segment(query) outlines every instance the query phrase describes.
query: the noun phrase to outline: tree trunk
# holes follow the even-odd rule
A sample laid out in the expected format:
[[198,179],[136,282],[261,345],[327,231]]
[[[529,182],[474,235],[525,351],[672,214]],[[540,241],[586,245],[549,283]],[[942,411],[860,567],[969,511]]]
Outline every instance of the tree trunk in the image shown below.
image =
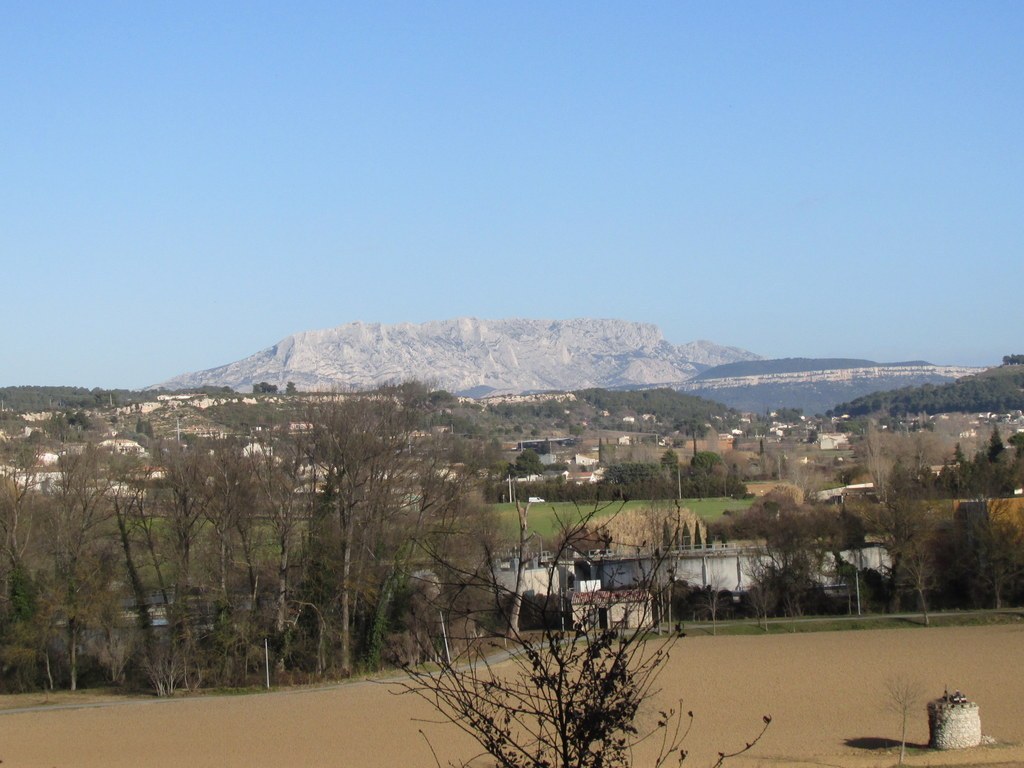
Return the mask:
[[289,553],[286,540],[283,536],[280,543],[278,570],[278,581],[276,601],[275,631],[282,645],[275,663],[275,667],[278,672],[283,672],[285,668],[285,660],[288,650],[285,634],[287,623]]
[[515,586],[509,614],[509,623],[507,634],[510,638],[518,636],[521,610],[525,588],[525,579],[527,544],[529,539],[528,532],[528,521],[529,501],[522,507],[517,500],[516,504],[519,520],[519,540],[517,553],[518,559]]
[[285,631],[287,618],[288,576],[289,564],[289,553],[286,542],[282,540],[280,546],[278,569],[278,583],[277,588],[275,629],[280,634]]
[[125,516],[119,512],[116,517],[125,559],[125,563],[136,606],[136,613],[138,625],[143,634],[143,638],[146,650],[150,650],[151,642],[151,623],[147,605],[145,592],[132,554]]
[[69,646],[69,673],[70,681],[69,688],[72,692],[77,690],[77,656],[78,630],[77,621],[73,618],[69,618],[67,622],[67,638]]
[[343,549],[342,581],[340,606],[341,610],[341,635],[340,639],[341,649],[341,674],[346,677],[350,676],[352,671],[351,662],[351,630],[350,626],[351,604],[351,595],[350,578],[352,567],[352,555],[351,532],[346,537]]

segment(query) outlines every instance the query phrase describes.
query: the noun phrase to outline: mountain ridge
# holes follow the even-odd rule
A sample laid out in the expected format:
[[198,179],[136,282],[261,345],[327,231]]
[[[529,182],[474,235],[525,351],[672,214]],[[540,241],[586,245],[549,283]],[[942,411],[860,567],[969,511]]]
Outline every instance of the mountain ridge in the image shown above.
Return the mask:
[[805,373],[828,370],[841,370],[861,368],[892,368],[929,367],[934,364],[922,360],[891,362],[879,362],[865,359],[849,358],[820,358],[788,357],[786,358],[762,359],[728,363],[700,372],[691,382],[735,377]]
[[718,401],[740,410],[760,412],[769,409],[783,407],[799,408],[808,413],[822,413],[845,401],[850,401],[879,391],[930,384],[942,384],[978,373],[982,369],[963,366],[942,366],[920,361],[889,363],[840,358],[788,358],[728,364],[706,370],[680,387],[686,393]]
[[150,389],[187,389],[222,386],[242,391],[263,382],[284,390],[289,382],[301,390],[363,390],[412,378],[468,398],[598,388],[616,390],[668,387],[751,412],[790,406],[815,414],[872,392],[906,386],[945,383],[980,370],[959,366],[939,366],[921,361],[886,363],[850,358],[793,358],[765,359],[749,351],[702,340],[681,344],[669,343],[655,324],[621,320],[581,318],[558,320],[512,318],[493,320],[464,317],[449,320],[393,324],[354,322],[327,329],[301,331],[247,357],[222,366],[174,377]]
[[301,389],[368,388],[402,379],[419,378],[456,393],[488,394],[581,389],[590,387],[677,386],[703,370],[725,363],[759,359],[753,352],[701,340],[679,345],[668,342],[655,324],[609,319],[530,320],[520,318],[489,320],[466,317],[451,320],[394,324],[353,322],[333,328],[298,332],[242,360],[202,371],[180,375],[153,387],[169,389],[224,385],[238,390],[262,381],[284,388],[289,381]]

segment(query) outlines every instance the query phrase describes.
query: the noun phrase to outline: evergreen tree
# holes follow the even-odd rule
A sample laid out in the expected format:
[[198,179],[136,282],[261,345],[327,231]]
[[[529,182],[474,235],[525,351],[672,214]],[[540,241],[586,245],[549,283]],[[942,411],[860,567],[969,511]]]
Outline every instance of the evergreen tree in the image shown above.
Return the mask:
[[989,440],[987,454],[989,463],[997,463],[1005,450],[1005,447],[997,426],[993,430]]

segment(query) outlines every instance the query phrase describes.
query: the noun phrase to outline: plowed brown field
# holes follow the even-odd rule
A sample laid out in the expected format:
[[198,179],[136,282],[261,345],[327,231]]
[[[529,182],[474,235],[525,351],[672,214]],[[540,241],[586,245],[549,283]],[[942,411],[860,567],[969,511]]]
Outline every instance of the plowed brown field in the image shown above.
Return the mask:
[[[912,750],[909,765],[1024,765],[1024,626],[990,626],[733,637],[688,637],[679,641],[661,678],[657,705],[671,704],[680,699],[696,716],[687,765],[710,765],[719,750],[732,751],[758,732],[762,714],[770,713],[775,721],[754,751],[728,764],[740,766],[894,766],[900,721],[885,708],[886,681],[898,675],[924,683],[933,697],[958,688],[980,704],[983,732],[995,740],[993,745],[954,754]],[[382,768],[435,765],[420,729],[427,733],[443,764],[475,755],[471,741],[452,727],[438,724],[429,706],[415,697],[397,695],[388,683],[360,682],[330,688],[284,691],[261,695],[219,696],[106,703],[93,707],[0,714],[0,756],[4,768],[95,768],[184,766],[226,768],[323,766]],[[923,746],[928,738],[924,704],[912,716],[909,743]],[[639,753],[636,766],[648,765],[649,756]]]

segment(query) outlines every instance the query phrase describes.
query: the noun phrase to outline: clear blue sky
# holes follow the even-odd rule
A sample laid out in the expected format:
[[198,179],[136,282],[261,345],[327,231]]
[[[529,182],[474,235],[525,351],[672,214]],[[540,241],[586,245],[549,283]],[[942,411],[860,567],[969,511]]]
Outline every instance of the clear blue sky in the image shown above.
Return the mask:
[[0,37],[0,257],[4,335],[0,383],[139,387],[242,358],[292,333],[351,322],[418,322],[459,317],[610,317],[656,323],[672,343],[708,339],[772,357],[820,355],[987,365],[1024,350],[1024,2],[454,2],[280,3],[130,2],[3,3]]

